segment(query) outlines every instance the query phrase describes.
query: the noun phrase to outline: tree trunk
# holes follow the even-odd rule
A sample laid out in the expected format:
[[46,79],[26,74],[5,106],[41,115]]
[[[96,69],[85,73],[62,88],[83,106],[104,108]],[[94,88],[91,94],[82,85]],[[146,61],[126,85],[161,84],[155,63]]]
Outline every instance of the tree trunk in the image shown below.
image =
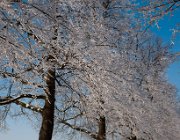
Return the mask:
[[137,140],[137,137],[135,136],[131,136],[133,137],[129,137],[128,140]]
[[46,91],[46,97],[47,95],[45,102],[45,103],[42,114],[42,123],[39,135],[39,140],[51,140],[52,138],[54,122],[54,112],[55,96],[55,70],[48,70],[48,72],[47,76],[45,80],[46,80],[47,87],[45,93]]
[[104,116],[101,116],[99,120],[99,132],[98,133],[97,140],[106,140],[106,121]]

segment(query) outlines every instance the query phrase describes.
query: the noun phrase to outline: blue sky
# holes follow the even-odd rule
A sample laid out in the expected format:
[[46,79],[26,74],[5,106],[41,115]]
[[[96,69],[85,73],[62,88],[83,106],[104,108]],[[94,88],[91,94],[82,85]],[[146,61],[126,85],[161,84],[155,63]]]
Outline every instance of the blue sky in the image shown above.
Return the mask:
[[0,130],[0,140],[37,140],[38,138],[38,134],[33,128],[31,125],[31,124],[26,121],[18,120],[19,121],[11,120],[7,120],[9,121],[8,124],[9,130],[1,132]]
[[[25,121],[19,120],[15,121],[9,120],[8,125],[9,123],[9,130],[2,133],[0,130],[0,140],[37,140],[38,138],[38,131],[32,127],[30,123]],[[152,27],[152,31],[160,37],[162,38],[165,43],[167,43],[171,42],[171,40],[172,34],[171,29],[175,27],[175,23],[180,23],[180,17],[178,13],[180,13],[180,9],[174,13],[174,15],[169,16],[169,15],[164,17],[163,19],[159,21],[158,26],[159,24],[160,29],[159,29],[155,26]],[[180,59],[171,65],[170,66],[167,71],[167,77],[169,81],[170,82],[174,85],[176,86],[179,91],[178,93],[180,96]],[[174,41],[174,46],[172,50],[175,52],[180,52],[180,35],[177,35]],[[58,138],[55,140],[59,140]]]
[[[180,52],[180,33],[176,35],[174,39],[172,37],[172,30],[175,26],[176,28],[177,23],[180,23],[180,9],[178,9],[178,10],[171,15],[172,14],[170,14],[166,16],[158,22],[159,30],[155,24],[152,28],[152,31],[158,36],[162,38],[164,43],[168,43],[172,44],[173,41],[172,53],[173,52]],[[178,95],[180,96],[180,56],[179,59],[172,64],[170,66],[167,70],[167,77],[170,83],[176,86],[178,91]]]

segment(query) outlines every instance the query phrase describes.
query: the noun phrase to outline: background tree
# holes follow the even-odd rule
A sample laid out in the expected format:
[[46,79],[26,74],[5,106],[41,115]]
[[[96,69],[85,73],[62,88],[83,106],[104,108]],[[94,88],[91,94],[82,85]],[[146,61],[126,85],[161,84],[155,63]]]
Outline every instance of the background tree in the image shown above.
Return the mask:
[[[171,56],[168,52],[168,47],[163,47],[159,41],[155,42],[151,41],[147,35],[142,36],[140,32],[139,23],[133,22],[135,17],[131,14],[134,7],[128,0],[120,1],[63,1],[57,1],[35,1],[24,3],[13,4],[12,7],[1,7],[1,32],[0,36],[1,40],[1,78],[7,83],[8,91],[2,90],[0,105],[4,106],[2,114],[3,120],[10,111],[17,110],[16,115],[29,115],[33,111],[41,114],[42,122],[39,139],[42,140],[50,140],[52,136],[53,124],[55,124],[55,129],[58,133],[61,128],[69,128],[73,131],[75,130],[97,140],[101,140],[114,138],[135,139],[179,139],[177,131],[179,126],[178,119],[178,115],[176,112],[175,93],[174,88],[165,81],[162,77],[162,73],[171,61]],[[18,105],[22,108],[18,111],[16,106],[11,105],[11,103]]]

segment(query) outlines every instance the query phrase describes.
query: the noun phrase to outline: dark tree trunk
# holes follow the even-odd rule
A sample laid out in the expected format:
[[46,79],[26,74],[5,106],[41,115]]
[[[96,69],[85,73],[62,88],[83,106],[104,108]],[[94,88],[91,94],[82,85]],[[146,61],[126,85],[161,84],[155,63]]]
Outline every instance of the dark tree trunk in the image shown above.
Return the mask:
[[135,136],[131,136],[133,137],[128,138],[128,140],[137,140],[137,137]]
[[46,97],[47,95],[45,102],[45,103],[42,114],[42,123],[39,135],[39,140],[51,140],[52,138],[54,122],[54,112],[55,96],[55,70],[49,70],[45,80],[46,80],[47,87],[46,90]]
[[106,140],[106,121],[104,116],[101,116],[99,120],[99,129],[98,133],[97,140]]

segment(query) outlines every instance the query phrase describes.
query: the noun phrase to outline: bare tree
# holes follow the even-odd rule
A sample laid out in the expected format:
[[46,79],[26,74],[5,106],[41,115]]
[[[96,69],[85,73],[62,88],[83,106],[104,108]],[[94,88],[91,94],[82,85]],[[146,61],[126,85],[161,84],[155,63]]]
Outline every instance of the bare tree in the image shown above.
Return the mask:
[[[172,58],[168,51],[168,47],[164,47],[160,42],[150,41],[146,34],[143,39],[141,32],[138,34],[140,27],[138,22],[131,22],[135,19],[131,10],[134,10],[134,6],[129,1],[125,0],[120,1],[72,0],[66,1],[62,0],[56,1],[35,1],[29,2],[14,3],[10,6],[4,2],[4,6],[0,10],[0,19],[1,23],[0,28],[0,47],[1,51],[0,60],[1,60],[0,75],[6,85],[2,90],[0,98],[0,104],[2,108],[3,121],[12,109],[18,110],[16,105],[21,106],[16,115],[28,115],[31,111],[36,112],[42,116],[42,123],[39,136],[39,140],[51,140],[54,127],[57,132],[61,129],[65,128],[82,133],[92,138],[99,140],[122,138],[134,140],[139,139],[179,139],[179,134],[175,133],[179,128],[178,115],[176,112],[175,92],[173,87],[166,82],[162,74],[170,63]],[[7,91],[3,90],[8,87]]]

